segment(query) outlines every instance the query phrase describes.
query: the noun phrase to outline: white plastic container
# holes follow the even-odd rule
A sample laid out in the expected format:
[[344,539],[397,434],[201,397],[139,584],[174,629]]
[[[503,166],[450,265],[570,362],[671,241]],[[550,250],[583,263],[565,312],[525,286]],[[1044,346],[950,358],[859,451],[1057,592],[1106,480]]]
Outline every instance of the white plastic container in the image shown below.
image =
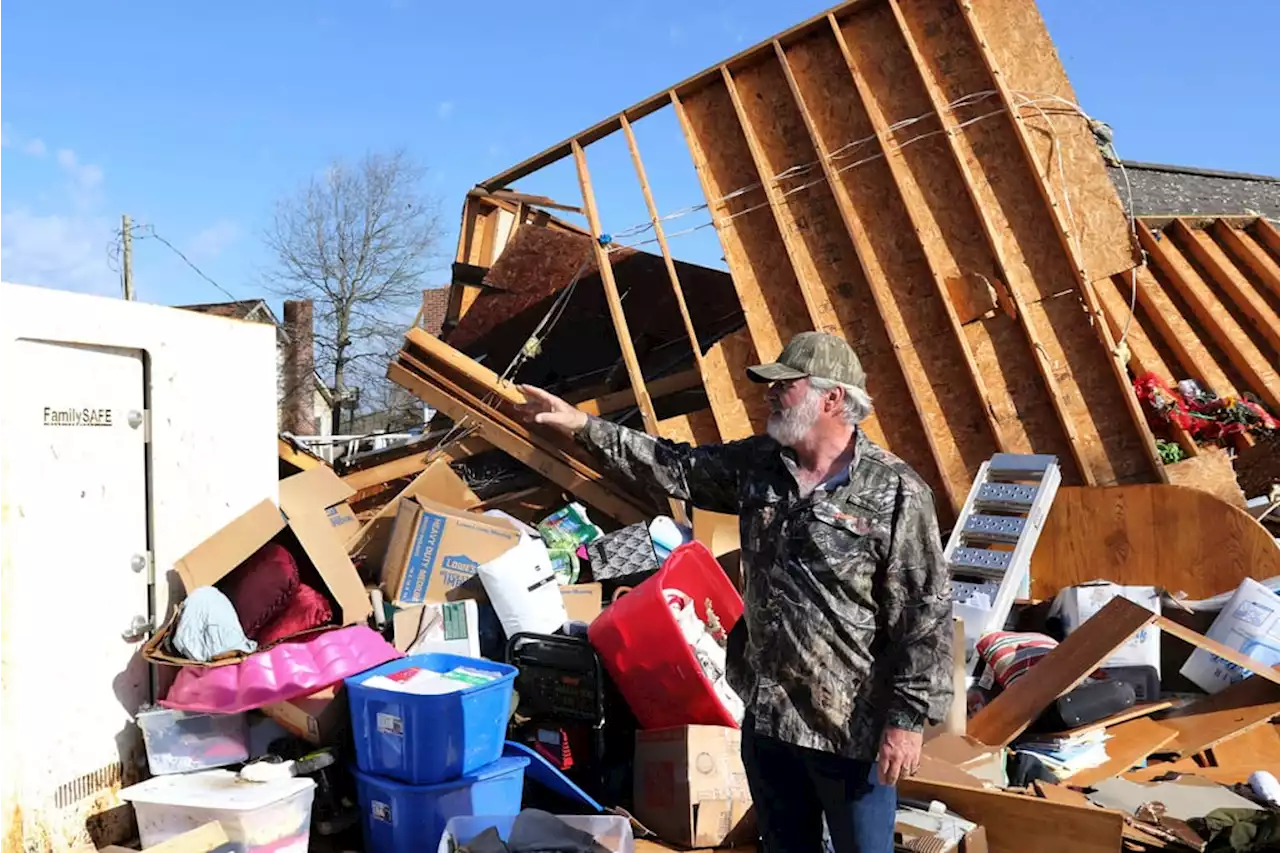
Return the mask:
[[154,776],[184,773],[216,768],[244,762],[250,758],[247,714],[209,714],[157,708],[138,712],[136,721],[142,732],[147,753],[150,772]]
[[122,791],[120,797],[134,805],[143,850],[158,845],[171,838],[215,820],[221,824],[230,841],[247,853],[269,850],[273,853],[307,853],[315,782],[305,777],[266,783],[241,782],[236,773],[226,770],[210,770],[192,774],[156,777]]
[[[634,838],[630,822],[626,818],[610,815],[583,816],[579,815],[555,816],[572,828],[591,834],[599,844],[611,853],[635,853]],[[456,816],[447,822],[436,853],[449,853],[457,846],[466,845],[488,828],[495,828],[503,841],[507,840],[516,819],[515,815],[496,816]]]

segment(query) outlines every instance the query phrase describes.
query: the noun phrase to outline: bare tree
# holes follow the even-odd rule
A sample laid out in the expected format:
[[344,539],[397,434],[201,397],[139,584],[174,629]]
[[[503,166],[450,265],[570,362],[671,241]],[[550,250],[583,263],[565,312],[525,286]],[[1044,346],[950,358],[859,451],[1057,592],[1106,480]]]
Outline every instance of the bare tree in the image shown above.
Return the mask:
[[275,216],[264,237],[275,259],[266,281],[275,294],[290,299],[310,299],[314,303],[316,366],[322,376],[331,377],[334,398],[333,433],[341,433],[342,410],[352,408],[355,387],[365,401],[382,399],[386,364],[419,307],[426,277],[437,261],[441,230],[438,201],[425,191],[421,182],[425,171],[400,150],[385,154],[370,153],[352,168],[339,160],[277,204]]

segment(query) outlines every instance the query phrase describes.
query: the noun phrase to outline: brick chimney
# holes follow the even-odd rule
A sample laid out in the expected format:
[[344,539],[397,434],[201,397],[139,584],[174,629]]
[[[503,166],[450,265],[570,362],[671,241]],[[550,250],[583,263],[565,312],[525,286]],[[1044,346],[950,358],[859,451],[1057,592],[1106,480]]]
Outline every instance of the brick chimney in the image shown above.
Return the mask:
[[290,340],[285,353],[283,367],[285,391],[282,409],[281,430],[300,435],[315,435],[314,382],[315,359],[314,354],[313,305],[311,300],[285,300],[284,305],[284,328]]

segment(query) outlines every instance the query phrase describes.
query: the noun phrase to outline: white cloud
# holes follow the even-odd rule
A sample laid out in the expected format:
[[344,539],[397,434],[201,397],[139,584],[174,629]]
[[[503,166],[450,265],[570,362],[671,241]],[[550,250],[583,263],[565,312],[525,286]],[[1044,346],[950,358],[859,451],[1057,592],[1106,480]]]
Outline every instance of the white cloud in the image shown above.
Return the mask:
[[188,243],[188,253],[195,260],[209,261],[214,259],[237,241],[242,235],[242,230],[236,222],[229,220],[219,220],[196,234]]
[[118,295],[120,286],[119,274],[111,269],[108,253],[113,234],[111,222],[105,217],[74,214],[37,214],[20,207],[6,210],[0,221],[0,263],[5,281],[107,295]]
[[[5,281],[115,296],[119,291],[119,273],[112,269],[110,255],[117,238],[118,226],[102,212],[100,191],[104,180],[103,170],[96,165],[83,162],[73,150],[64,148],[57,151],[54,158],[63,176],[54,186],[41,188],[32,198],[42,200],[37,210],[29,201],[13,204],[11,195],[0,219],[0,264]],[[31,157],[42,158],[51,152],[43,139],[22,136],[5,126],[3,144]]]
[[103,181],[103,173],[100,167],[90,164],[82,164],[73,150],[64,148],[57,151],[57,161],[59,165],[72,179],[78,189],[82,191],[89,191],[96,190]]
[[439,103],[437,107],[437,116],[443,120],[448,120],[452,115],[454,111],[454,102],[446,100]]

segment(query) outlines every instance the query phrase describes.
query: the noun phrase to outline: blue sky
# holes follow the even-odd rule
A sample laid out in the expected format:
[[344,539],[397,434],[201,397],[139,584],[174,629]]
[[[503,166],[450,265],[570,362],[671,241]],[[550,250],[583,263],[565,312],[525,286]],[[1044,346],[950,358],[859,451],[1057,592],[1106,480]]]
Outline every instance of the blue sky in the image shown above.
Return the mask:
[[[405,0],[233,3],[9,1],[3,17],[2,265],[3,279],[114,295],[120,287],[107,253],[122,211],[153,227],[237,298],[265,295],[259,275],[269,261],[259,237],[276,201],[333,159],[402,146],[430,169],[428,188],[440,197],[446,228],[442,251],[451,257],[463,194],[471,185],[582,128],[829,6],[829,2],[638,0],[613,6],[569,0],[553,3],[452,3]],[[1277,82],[1274,37],[1280,30],[1280,4],[1272,0],[1236,0],[1232,3],[1041,0],[1039,5],[1083,107],[1115,128],[1118,150],[1129,159],[1280,175],[1280,113],[1267,101]],[[660,206],[665,213],[701,199],[674,122],[667,116],[637,122],[636,129]],[[134,249],[138,299],[167,304],[223,300],[223,296],[155,240],[140,240]],[[588,149],[607,230],[618,231],[645,216],[620,137]],[[575,203],[579,197],[570,162],[517,187]],[[676,255],[706,262],[719,257],[710,231],[675,246]],[[444,264],[430,286],[448,280]]]

